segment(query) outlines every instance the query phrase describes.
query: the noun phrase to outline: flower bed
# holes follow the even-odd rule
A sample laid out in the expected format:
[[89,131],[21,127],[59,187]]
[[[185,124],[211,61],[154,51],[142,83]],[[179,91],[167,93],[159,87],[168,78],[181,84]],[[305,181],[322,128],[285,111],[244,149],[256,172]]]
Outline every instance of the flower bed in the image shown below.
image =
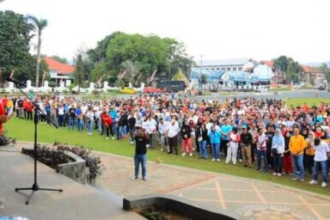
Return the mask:
[[[91,151],[86,149],[82,147],[70,147],[66,145],[63,145],[59,143],[55,143],[54,146],[37,146],[37,157],[39,161],[56,170],[59,170],[59,166],[61,165],[76,162],[67,152],[71,152],[81,158],[85,161],[85,165],[89,172],[88,171],[87,179],[88,183],[95,183],[96,178],[102,173],[102,168],[100,158],[92,155]],[[34,153],[33,149],[27,149],[23,148],[22,153],[26,154],[34,158]],[[81,168],[79,172],[83,172],[85,172]],[[83,174],[81,173],[81,177]]]

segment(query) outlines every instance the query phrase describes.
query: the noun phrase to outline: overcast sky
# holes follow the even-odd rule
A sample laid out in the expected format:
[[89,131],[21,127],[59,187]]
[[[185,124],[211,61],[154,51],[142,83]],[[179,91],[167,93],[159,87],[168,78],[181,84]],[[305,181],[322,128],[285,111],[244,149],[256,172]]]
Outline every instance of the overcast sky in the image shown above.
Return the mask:
[[70,60],[79,48],[93,48],[99,40],[115,31],[120,31],[129,33],[156,34],[162,37],[170,37],[175,38],[185,43],[190,54],[198,61],[203,54],[203,60],[234,58],[253,58],[259,60],[266,60],[274,58],[280,55],[287,55],[303,63],[314,61],[330,61],[330,0],[115,0],[89,0],[6,0],[0,4],[0,10],[12,10],[18,13],[34,15],[39,18],[47,19],[49,23],[43,34],[42,54],[64,56]]

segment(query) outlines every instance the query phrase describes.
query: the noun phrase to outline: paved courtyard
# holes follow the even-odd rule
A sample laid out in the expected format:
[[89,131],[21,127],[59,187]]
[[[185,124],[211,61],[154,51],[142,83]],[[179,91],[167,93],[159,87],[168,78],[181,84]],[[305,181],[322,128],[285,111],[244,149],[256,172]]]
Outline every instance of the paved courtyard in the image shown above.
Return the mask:
[[[32,185],[33,163],[32,159],[19,153],[6,152],[0,151],[0,197],[5,197],[5,203],[0,209],[0,216],[12,214],[18,214],[25,215],[34,219],[144,219],[133,213],[122,211],[122,198],[126,197],[151,194],[166,194],[185,198],[197,204],[231,212],[245,219],[278,220],[282,219],[309,220],[330,220],[330,198],[315,194],[292,189],[274,184],[210,172],[201,171],[158,163],[148,162],[148,180],[145,182],[140,179],[136,181],[132,181],[133,171],[133,159],[109,154],[94,152],[100,156],[104,167],[104,171],[97,184],[97,188],[79,184],[55,172],[46,166],[39,163],[39,174],[40,186],[65,189],[63,193],[51,192],[37,192],[33,198],[30,206],[24,204],[28,194],[15,193],[14,188]],[[8,150],[18,150],[12,147]]]
[[0,147],[0,197],[4,199],[3,203],[0,207],[0,217],[5,216],[24,216],[34,220],[130,220],[135,219],[140,220],[145,219],[134,213],[122,210],[122,198],[111,193],[98,190],[87,185],[80,184],[60,174],[58,174],[52,169],[38,162],[38,172],[39,186],[49,188],[59,188],[63,189],[63,193],[55,192],[51,192],[39,191],[35,193],[29,205],[24,204],[31,191],[26,191],[21,193],[17,193],[13,190],[17,187],[31,187],[33,182],[33,160],[29,157],[17,152],[11,152],[18,150],[12,147]]
[[217,208],[228,211],[249,219],[275,220],[282,219],[330,220],[330,198],[321,196],[314,194],[291,189],[274,184],[209,172],[200,171],[157,163],[148,162],[148,181],[132,181],[133,171],[133,162],[131,158],[117,156],[106,154],[99,154],[105,167],[105,170],[99,182],[100,186],[118,195],[125,197],[149,194],[167,194],[180,197],[215,208]]

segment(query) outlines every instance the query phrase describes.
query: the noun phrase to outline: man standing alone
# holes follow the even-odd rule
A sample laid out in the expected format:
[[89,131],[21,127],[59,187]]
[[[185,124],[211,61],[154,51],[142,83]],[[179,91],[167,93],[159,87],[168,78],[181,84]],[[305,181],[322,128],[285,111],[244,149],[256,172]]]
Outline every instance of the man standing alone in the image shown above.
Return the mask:
[[135,141],[136,145],[134,159],[135,171],[134,175],[133,180],[137,180],[138,179],[139,171],[140,164],[141,164],[142,170],[142,178],[145,182],[146,180],[146,175],[147,169],[146,171],[147,157],[147,148],[148,136],[145,131],[144,129],[141,129],[138,136],[136,133],[135,137]]

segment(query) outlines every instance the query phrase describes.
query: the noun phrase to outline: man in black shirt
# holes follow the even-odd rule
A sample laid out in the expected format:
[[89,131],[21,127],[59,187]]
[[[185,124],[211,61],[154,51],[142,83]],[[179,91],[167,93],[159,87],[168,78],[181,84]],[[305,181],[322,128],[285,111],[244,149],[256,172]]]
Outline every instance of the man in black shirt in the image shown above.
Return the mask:
[[247,127],[242,127],[243,131],[241,135],[241,147],[243,158],[243,163],[245,167],[250,166],[248,167],[252,167],[251,149],[251,146],[253,142],[253,138],[251,134],[247,131]]
[[268,138],[266,143],[267,149],[267,156],[268,162],[270,167],[273,167],[273,159],[271,154],[272,142],[273,138],[275,134],[275,130],[274,126],[269,126],[267,130],[267,132],[265,132],[265,133],[267,137]]
[[142,170],[142,178],[145,182],[146,180],[146,175],[147,169],[146,171],[147,159],[147,150],[148,136],[144,129],[141,128],[138,136],[136,133],[135,137],[135,141],[136,145],[134,158],[135,172],[133,179],[133,180],[137,180],[138,179],[139,171],[140,164],[141,164]]

